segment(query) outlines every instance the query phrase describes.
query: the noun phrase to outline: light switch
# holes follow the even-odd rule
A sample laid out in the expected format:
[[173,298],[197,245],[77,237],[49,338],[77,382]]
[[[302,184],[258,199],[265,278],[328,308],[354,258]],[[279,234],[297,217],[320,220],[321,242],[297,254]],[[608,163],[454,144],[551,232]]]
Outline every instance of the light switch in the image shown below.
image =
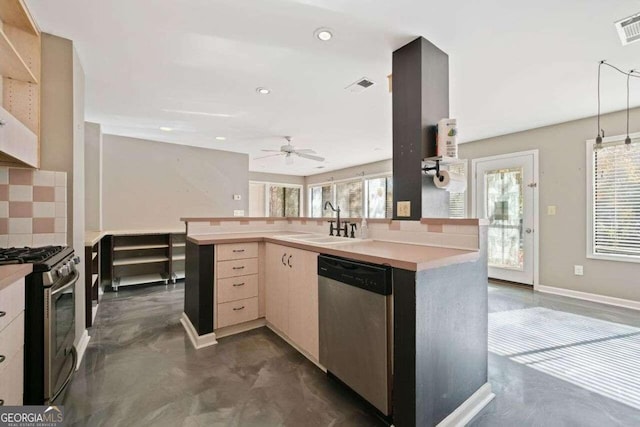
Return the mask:
[[574,265],[574,275],[582,276],[584,273],[583,266],[581,265]]
[[556,215],[556,206],[554,205],[550,205],[548,206],[547,207],[547,214],[551,216]]
[[397,202],[397,216],[400,217],[410,217],[411,215],[411,202],[409,201],[401,201]]
[[239,194],[234,194],[233,196],[233,200],[236,201],[240,201],[241,199],[241,195]]
[[234,216],[244,216],[244,210],[234,210]]

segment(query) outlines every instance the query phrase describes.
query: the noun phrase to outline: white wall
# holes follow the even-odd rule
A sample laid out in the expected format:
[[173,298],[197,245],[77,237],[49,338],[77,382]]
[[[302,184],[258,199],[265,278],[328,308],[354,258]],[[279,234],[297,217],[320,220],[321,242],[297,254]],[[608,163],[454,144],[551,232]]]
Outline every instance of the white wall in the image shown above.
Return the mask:
[[364,175],[371,175],[392,172],[393,166],[392,159],[385,160],[361,165],[319,174],[318,174],[305,177],[305,185],[308,186],[320,183],[348,179],[352,179],[360,177]]
[[102,135],[100,124],[95,123],[85,122],[84,126],[85,150],[85,226],[86,230],[102,230],[102,207],[101,203],[102,197]]
[[[103,139],[103,228],[109,230],[140,228],[183,228],[180,217],[199,216],[233,216],[233,210],[248,210],[248,155],[104,134]],[[241,201],[233,201],[233,194],[241,194]]]
[[[596,118],[594,117],[469,143],[460,144],[459,157],[470,159],[534,149],[539,149],[539,193],[540,284],[548,286],[632,300],[640,302],[640,264],[597,260],[586,258],[587,231],[586,226],[587,209],[586,202],[586,141],[596,137]],[[603,116],[601,123],[607,136],[622,135],[626,130],[626,115],[624,111]],[[631,115],[631,133],[640,131],[640,109],[634,109]],[[574,276],[573,265],[584,265],[584,276]],[[547,208],[550,204],[557,207],[556,216],[547,216]]]

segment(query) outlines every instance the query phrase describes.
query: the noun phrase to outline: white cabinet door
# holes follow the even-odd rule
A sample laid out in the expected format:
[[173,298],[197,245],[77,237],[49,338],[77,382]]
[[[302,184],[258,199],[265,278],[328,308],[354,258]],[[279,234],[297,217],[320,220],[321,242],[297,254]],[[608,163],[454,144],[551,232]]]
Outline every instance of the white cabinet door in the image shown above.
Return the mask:
[[291,249],[291,257],[287,259],[287,265],[289,269],[288,293],[289,301],[289,336],[293,342],[317,360],[319,359],[319,335],[318,312],[318,296],[317,253],[296,249]]
[[267,243],[266,247],[265,268],[266,272],[265,277],[265,293],[266,317],[267,321],[282,332],[288,334],[289,325],[288,312],[288,280],[289,268],[286,264],[286,260],[289,255],[289,248],[283,246]]

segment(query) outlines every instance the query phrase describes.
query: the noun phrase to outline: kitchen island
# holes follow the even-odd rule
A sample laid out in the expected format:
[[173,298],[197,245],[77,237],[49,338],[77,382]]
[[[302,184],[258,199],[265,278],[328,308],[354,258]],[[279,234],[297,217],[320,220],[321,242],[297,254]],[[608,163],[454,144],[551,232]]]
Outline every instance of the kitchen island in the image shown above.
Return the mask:
[[[325,222],[308,219],[291,219],[285,222],[266,219],[237,219],[219,220],[207,218],[200,221],[189,219],[188,224],[185,295],[185,311],[181,320],[195,348],[216,344],[216,338],[266,325],[322,369],[318,354],[318,294],[317,258],[318,254],[391,267],[393,281],[390,339],[392,354],[392,422],[398,426],[463,425],[493,398],[487,379],[487,293],[486,226],[478,220],[438,220],[422,222],[385,222],[371,225],[371,239],[359,240],[319,238]],[[277,271],[277,264],[285,265],[285,276]],[[476,239],[469,238],[475,231]]]

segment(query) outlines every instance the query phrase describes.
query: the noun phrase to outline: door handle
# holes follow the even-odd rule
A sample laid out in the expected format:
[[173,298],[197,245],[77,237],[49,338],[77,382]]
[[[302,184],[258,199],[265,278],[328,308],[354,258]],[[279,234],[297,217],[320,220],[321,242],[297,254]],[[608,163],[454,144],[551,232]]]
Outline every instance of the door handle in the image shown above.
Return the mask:
[[284,259],[287,255],[288,254],[284,253],[281,259],[282,264],[286,266],[286,264],[284,260]]
[[0,355],[0,363],[4,362],[6,358],[4,355]]
[[287,264],[290,268],[292,268],[292,264],[291,266],[290,261],[292,257],[292,255],[291,255],[288,257]]
[[0,318],[5,316],[6,314],[6,312],[4,311],[0,311]]
[[246,251],[243,249],[239,249],[237,250],[233,250],[233,253],[242,253]]
[[244,282],[242,283],[233,284],[233,287],[237,287],[244,286],[245,284]]
[[237,311],[242,310],[246,307],[244,306],[242,306],[238,308],[233,308],[234,311]]
[[244,266],[239,266],[241,267],[233,267],[233,270],[241,270],[245,268]]
[[533,232],[532,228],[526,228],[525,231],[526,233],[531,234]]

